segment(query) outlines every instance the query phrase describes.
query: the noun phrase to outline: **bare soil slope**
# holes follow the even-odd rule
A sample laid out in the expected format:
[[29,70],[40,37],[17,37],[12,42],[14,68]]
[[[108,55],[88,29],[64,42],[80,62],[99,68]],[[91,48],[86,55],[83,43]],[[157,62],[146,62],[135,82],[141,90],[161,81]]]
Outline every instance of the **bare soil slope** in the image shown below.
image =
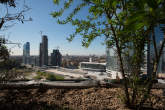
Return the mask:
[[[88,89],[39,89],[19,90],[1,90],[0,93],[0,110],[30,110],[79,110],[128,110],[128,108],[126,108],[122,102],[119,97],[121,97],[122,91],[120,88],[92,88]],[[165,109],[165,97],[162,96],[162,90],[152,90],[152,96],[151,100],[153,105],[153,109]]]

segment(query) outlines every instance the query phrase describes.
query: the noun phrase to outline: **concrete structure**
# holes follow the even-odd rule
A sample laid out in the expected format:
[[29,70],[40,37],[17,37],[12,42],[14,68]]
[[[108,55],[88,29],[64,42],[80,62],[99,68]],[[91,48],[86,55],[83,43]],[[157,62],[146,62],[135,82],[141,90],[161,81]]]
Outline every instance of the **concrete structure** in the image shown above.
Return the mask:
[[48,40],[46,35],[43,35],[42,38],[42,43],[41,41],[40,46],[39,59],[39,65],[41,66],[46,65],[47,67],[48,63]]
[[30,64],[30,44],[31,43],[27,42],[23,45],[23,63],[26,64]]
[[106,64],[104,63],[88,62],[80,62],[80,69],[88,71],[101,72],[105,72],[106,70]]
[[53,49],[53,53],[51,53],[51,65],[54,66],[61,66],[62,58],[62,56],[58,49],[54,50]]

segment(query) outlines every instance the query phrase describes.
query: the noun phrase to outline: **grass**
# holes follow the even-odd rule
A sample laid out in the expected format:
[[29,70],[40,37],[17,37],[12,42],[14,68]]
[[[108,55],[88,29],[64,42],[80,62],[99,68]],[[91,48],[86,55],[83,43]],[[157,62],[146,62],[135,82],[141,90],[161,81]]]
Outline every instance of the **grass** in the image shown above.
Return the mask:
[[37,71],[37,73],[36,74],[40,76],[46,76],[47,73],[45,72]]
[[38,80],[43,78],[39,75],[38,75],[33,78]]
[[33,78],[38,80],[41,79],[45,79],[51,81],[60,80],[64,80],[64,77],[62,76],[56,75],[51,73],[38,71],[38,72],[35,73],[38,75]]

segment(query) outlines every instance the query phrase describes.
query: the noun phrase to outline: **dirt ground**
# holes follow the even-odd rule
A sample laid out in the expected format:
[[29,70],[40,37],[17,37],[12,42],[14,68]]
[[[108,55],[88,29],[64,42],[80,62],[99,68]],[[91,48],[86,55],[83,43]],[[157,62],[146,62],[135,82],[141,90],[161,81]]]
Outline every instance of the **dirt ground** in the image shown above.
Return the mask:
[[[88,89],[46,89],[48,90],[43,89],[39,89],[19,90],[0,90],[0,110],[128,110],[130,109],[126,108],[122,102],[119,97],[121,97],[122,91],[120,88],[92,88]],[[162,94],[163,94],[162,90],[152,90],[152,95],[151,102],[152,100],[153,109],[156,109],[165,110],[165,96],[164,98]]]

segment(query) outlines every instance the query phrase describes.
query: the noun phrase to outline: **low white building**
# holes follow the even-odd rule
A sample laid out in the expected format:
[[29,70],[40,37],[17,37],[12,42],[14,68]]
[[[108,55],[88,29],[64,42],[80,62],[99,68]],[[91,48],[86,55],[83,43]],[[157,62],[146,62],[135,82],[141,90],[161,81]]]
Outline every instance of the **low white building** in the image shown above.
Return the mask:
[[88,75],[96,77],[98,80],[102,80],[106,78],[113,79],[122,79],[121,71],[120,73],[119,70],[117,63],[116,62],[115,63],[116,59],[112,57],[108,59],[107,62],[108,63],[104,63],[88,62],[80,62],[80,69],[86,72],[87,74]]
[[102,63],[92,62],[80,62],[80,69],[87,71],[101,72],[106,72],[106,63]]

